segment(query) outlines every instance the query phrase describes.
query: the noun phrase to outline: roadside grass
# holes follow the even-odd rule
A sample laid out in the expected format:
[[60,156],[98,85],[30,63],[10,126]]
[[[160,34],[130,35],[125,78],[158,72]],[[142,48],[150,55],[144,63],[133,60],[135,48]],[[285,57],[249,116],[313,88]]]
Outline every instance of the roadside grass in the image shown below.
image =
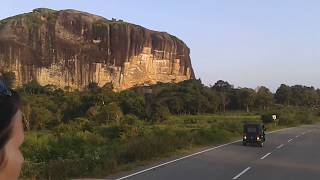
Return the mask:
[[[211,114],[170,116],[167,121],[161,123],[151,124],[138,120],[127,123],[105,125],[93,127],[87,124],[74,124],[63,125],[51,131],[37,132],[28,132],[26,135],[26,141],[22,149],[27,161],[22,174],[22,179],[63,179],[92,177],[99,178],[126,171],[174,157],[185,155],[207,147],[229,142],[242,137],[243,130],[242,129],[243,123],[249,121],[262,122],[261,117],[258,113],[251,113],[233,112],[224,114]],[[266,125],[268,131],[309,123],[320,122],[320,118],[312,113],[285,111],[281,115],[278,124],[270,123]]]

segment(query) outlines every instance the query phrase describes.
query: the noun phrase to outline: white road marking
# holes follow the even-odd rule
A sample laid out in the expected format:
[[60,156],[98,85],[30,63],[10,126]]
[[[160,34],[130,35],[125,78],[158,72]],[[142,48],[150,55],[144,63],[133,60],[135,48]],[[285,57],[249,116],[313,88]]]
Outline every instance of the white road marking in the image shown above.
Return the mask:
[[296,137],[297,138],[301,136],[299,135],[298,135],[294,137]]
[[169,161],[165,163],[160,164],[144,170],[131,174],[117,179],[115,180],[120,180],[128,178],[145,172],[148,171],[153,170],[160,167],[176,162],[187,158],[201,154],[212,150],[226,146],[231,144],[235,144],[234,143],[242,141],[243,140],[236,140],[238,141],[234,141],[229,143],[214,147],[208,149],[192,154],[186,156],[170,161]]
[[282,145],[277,146],[277,149],[279,149],[283,147],[284,145],[285,144],[280,144]]
[[288,142],[290,142],[294,139],[289,139]]
[[306,133],[307,132],[303,132],[302,135],[305,135]]
[[[118,178],[115,180],[120,180],[129,178],[130,177],[135,176],[139,174],[141,174],[148,171],[153,170],[160,167],[176,162],[187,158],[201,154],[212,150],[216,149],[236,143],[242,141],[242,139],[228,143],[224,144],[214,147],[208,149],[192,154],[186,156],[173,160],[157,165],[146,169],[141,171],[136,172],[132,174]],[[269,132],[265,133],[267,134],[269,134],[273,133],[287,130],[292,129],[297,127],[289,127],[291,128],[286,128],[273,131]]]
[[267,153],[267,154],[260,158],[262,161],[264,159],[272,153]]
[[231,179],[238,179],[238,178],[252,168],[250,167],[248,167],[245,169],[240,173]]

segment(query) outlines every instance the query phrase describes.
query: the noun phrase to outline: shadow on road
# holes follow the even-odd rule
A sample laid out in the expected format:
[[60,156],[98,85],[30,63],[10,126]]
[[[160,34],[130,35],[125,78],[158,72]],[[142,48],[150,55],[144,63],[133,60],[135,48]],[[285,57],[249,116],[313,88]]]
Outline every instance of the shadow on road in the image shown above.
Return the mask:
[[237,147],[241,146],[245,148],[260,148],[258,145],[253,143],[254,144],[247,143],[247,144],[245,147],[242,142],[241,140],[241,142],[237,142],[233,144],[229,145],[232,146],[236,146]]

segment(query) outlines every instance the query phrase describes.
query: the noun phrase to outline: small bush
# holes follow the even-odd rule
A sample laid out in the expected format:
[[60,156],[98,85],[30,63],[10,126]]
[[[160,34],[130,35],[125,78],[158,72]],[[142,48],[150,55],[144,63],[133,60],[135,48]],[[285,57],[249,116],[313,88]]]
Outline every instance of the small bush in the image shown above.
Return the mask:
[[268,124],[266,123],[271,123],[275,121],[273,120],[272,115],[274,114],[268,113],[264,114],[262,114],[261,117],[262,122]]
[[134,115],[130,114],[126,115],[125,115],[123,119],[123,123],[122,121],[123,124],[133,125],[137,123],[138,123],[139,119]]
[[199,129],[196,133],[195,137],[194,138],[195,144],[202,145],[210,144],[215,143],[221,143],[226,141],[230,139],[231,135],[231,133],[224,129],[212,126],[211,128],[205,129]]
[[295,115],[295,119],[300,120],[300,123],[303,124],[312,124],[315,120],[315,118],[311,112],[307,111],[299,111],[301,112],[297,112]]

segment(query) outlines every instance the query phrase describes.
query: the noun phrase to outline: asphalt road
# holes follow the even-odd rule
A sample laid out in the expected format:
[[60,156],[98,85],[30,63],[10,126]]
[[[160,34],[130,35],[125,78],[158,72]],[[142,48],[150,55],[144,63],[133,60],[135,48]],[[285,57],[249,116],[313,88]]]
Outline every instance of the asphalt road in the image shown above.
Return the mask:
[[[320,180],[320,124],[316,125],[308,125],[284,130],[272,133],[266,135],[266,141],[263,148],[251,146],[243,146],[240,141],[209,150],[205,152],[175,161],[163,164],[156,168],[152,167],[135,172],[125,174],[114,179],[145,180],[209,180],[229,180],[234,179],[257,180]],[[136,172],[137,174],[132,176]]]

